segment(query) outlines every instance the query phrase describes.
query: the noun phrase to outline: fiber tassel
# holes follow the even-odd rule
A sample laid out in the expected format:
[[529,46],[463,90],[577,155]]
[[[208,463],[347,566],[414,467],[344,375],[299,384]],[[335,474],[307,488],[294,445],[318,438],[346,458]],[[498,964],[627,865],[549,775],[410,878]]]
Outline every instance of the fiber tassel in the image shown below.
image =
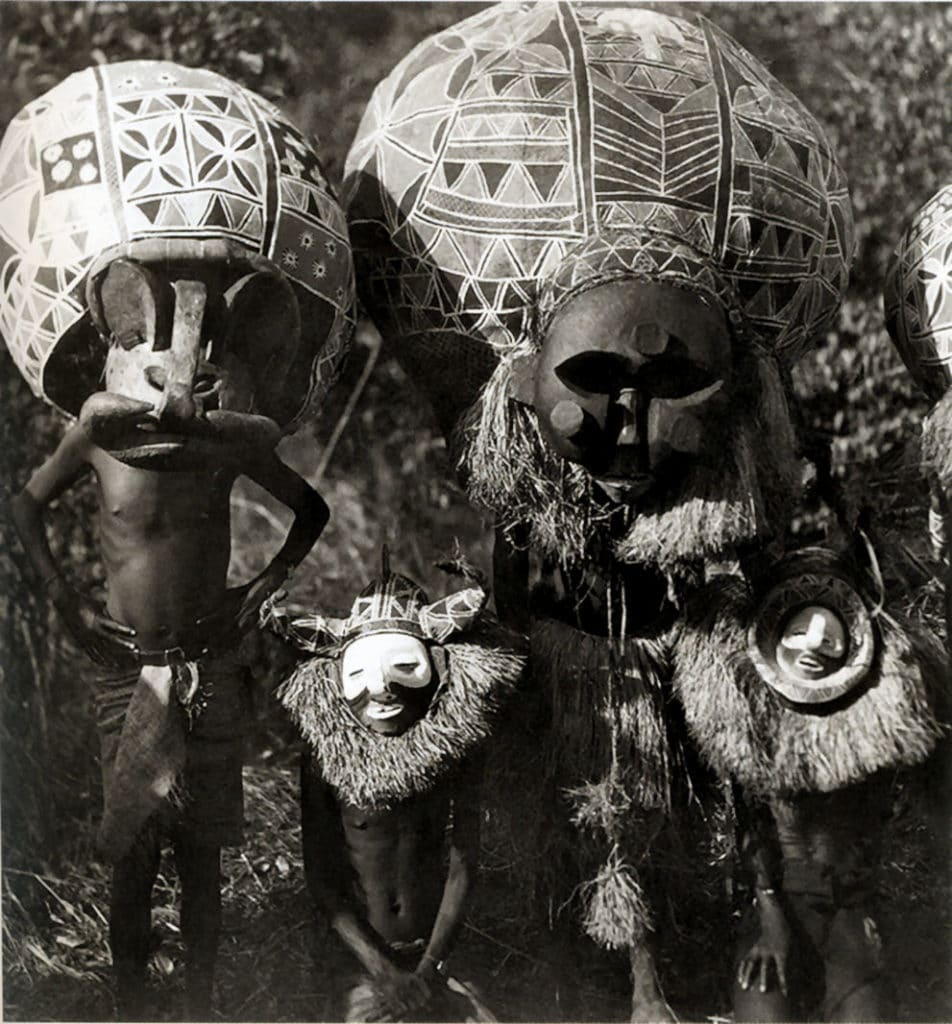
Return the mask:
[[606,949],[625,949],[641,943],[646,933],[653,930],[651,912],[634,869],[624,860],[617,846],[612,849],[597,877],[581,886],[581,896],[584,906],[582,922],[585,932],[597,943]]

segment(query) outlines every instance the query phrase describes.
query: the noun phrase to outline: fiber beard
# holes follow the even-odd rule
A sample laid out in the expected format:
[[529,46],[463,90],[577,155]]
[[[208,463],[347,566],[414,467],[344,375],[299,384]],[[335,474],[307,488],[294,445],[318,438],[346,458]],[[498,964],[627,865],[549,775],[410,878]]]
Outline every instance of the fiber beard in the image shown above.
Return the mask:
[[881,770],[912,766],[925,761],[948,732],[947,665],[940,646],[926,629],[903,617],[882,614],[877,621],[881,647],[868,682],[828,708],[801,709],[787,705],[765,684],[746,655],[748,627],[756,609],[742,582],[727,577],[693,596],[675,652],[674,690],[684,709],[688,730],[706,762],[720,777],[735,780],[753,794],[763,796],[801,792],[826,792],[852,785]]
[[628,509],[609,503],[598,494],[591,474],[554,453],[541,435],[534,410],[509,398],[509,363],[499,364],[479,400],[466,414],[453,437],[453,450],[471,500],[495,512],[498,526],[508,535],[529,526],[529,545],[570,567],[588,561],[599,550],[611,545],[618,561],[654,566],[666,573],[707,558],[725,557],[739,548],[763,542],[783,529],[800,481],[797,446],[779,368],[769,356],[750,355],[735,366],[735,379],[744,383],[735,394],[731,420],[724,425],[725,444],[690,469],[676,485],[638,505],[623,527],[617,524]]
[[401,735],[387,736],[370,731],[353,716],[342,698],[339,679],[339,657],[335,654],[311,657],[301,664],[279,690],[279,697],[307,742],[325,780],[348,802],[364,808],[385,808],[430,791],[491,740],[503,708],[516,691],[526,660],[514,635],[495,624],[483,623],[467,635],[464,642],[448,642],[431,650],[441,682],[424,716]]

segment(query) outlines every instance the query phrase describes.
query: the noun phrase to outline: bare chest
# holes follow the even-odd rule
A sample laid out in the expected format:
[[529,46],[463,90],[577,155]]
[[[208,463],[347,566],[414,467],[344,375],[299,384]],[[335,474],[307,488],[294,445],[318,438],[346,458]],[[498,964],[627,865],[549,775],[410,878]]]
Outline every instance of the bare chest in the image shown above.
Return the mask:
[[353,881],[371,924],[386,941],[409,941],[427,933],[435,916],[443,886],[444,870],[442,864],[449,805],[443,800],[418,798],[392,809],[381,811],[368,811],[346,806],[340,809]]
[[229,515],[229,497],[234,477],[219,471],[204,473],[147,470],[126,466],[111,459],[109,464],[96,467],[100,485],[100,517],[103,533],[114,538],[126,536],[144,540],[160,540],[191,536],[212,540],[218,533],[228,533]]
[[412,799],[392,809],[372,811],[344,805],[340,810],[350,863],[362,886],[368,893],[378,888],[403,890],[418,888],[422,877],[431,877],[431,869],[442,860],[445,832],[448,819],[448,803],[431,795],[427,797]]

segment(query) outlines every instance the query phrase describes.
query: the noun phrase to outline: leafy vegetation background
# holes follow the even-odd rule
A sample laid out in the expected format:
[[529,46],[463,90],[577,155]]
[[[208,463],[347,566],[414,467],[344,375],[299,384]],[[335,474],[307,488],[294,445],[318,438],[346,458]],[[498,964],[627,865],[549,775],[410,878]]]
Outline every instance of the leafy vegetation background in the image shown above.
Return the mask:
[[[836,328],[794,377],[807,424],[833,437],[836,473],[856,504],[870,504],[895,539],[924,563],[924,491],[916,470],[915,443],[925,405],[888,343],[882,325],[880,286],[888,255],[909,215],[952,176],[952,5],[908,3],[664,4],[665,12],[708,16],[762,59],[826,125],[850,179],[858,244],[850,289]],[[0,357],[0,635],[4,913],[4,1013],[11,1019],[88,1019],[109,1014],[104,921],[106,873],[93,855],[90,836],[99,796],[90,704],[53,615],[21,582],[19,550],[10,530],[5,503],[56,444],[66,424],[31,395],[5,352]],[[422,38],[474,12],[481,5],[456,3],[6,3],[0,6],[0,123],[69,73],[100,61],[161,58],[218,70],[273,99],[316,137],[329,176],[337,181],[362,110],[375,84]],[[374,570],[381,541],[390,543],[395,564],[439,592],[442,585],[430,563],[458,537],[475,561],[489,569],[489,525],[464,503],[450,476],[442,441],[421,396],[371,332],[364,332],[321,419],[283,445],[284,458],[319,485],[333,511],[332,525],[293,583],[293,598],[340,611]],[[232,1019],[327,1019],[333,1015],[328,974],[335,953],[312,929],[303,904],[287,729],[267,697],[281,669],[280,655],[263,649],[258,722],[247,776],[251,844],[227,861],[226,929],[220,987],[223,1012]],[[464,943],[515,1019],[624,1017],[624,969],[589,951],[578,954],[594,973],[570,983],[546,953],[540,935],[505,911],[506,856],[487,849],[487,894]],[[900,991],[899,1012],[910,1019],[948,1019],[952,1008],[948,979],[949,933],[945,846],[914,817],[896,826],[886,880],[896,924],[890,969]],[[59,502],[49,516],[51,542],[78,581],[99,582],[91,491],[80,487]],[[248,487],[235,500],[235,577],[254,571],[278,542],[284,514]],[[157,1016],[173,1014],[177,984],[174,874],[163,873],[156,919]],[[725,1008],[725,990],[713,976],[694,991],[672,963],[675,991],[705,1015]],[[936,586],[920,574],[908,591],[908,604],[933,609]],[[704,941],[719,942],[707,921],[682,922],[705,960]],[[816,512],[807,508],[801,521],[808,530]],[[339,426],[341,435],[332,454],[327,443]]]

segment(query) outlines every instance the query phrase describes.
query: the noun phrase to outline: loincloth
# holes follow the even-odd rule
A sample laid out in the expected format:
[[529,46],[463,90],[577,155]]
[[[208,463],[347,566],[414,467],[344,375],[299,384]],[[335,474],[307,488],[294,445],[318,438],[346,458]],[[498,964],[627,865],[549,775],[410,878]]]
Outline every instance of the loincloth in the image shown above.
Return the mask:
[[[173,692],[166,704],[149,693],[145,685],[171,671],[166,667],[142,666],[135,662],[120,667],[93,665],[87,674],[92,687],[100,742],[104,797],[103,847],[121,854],[128,842],[125,806],[132,801],[135,786],[145,787],[143,806],[156,805],[145,818],[156,817],[164,829],[188,834],[194,841],[211,845],[239,845],[243,835],[242,753],[249,708],[248,669],[234,652],[206,655],[193,664],[199,677],[195,712],[188,716]],[[116,776],[121,744],[125,751],[131,746],[142,767],[143,779],[121,780]],[[131,736],[126,722],[139,735]],[[130,723],[130,707],[137,720]]]

